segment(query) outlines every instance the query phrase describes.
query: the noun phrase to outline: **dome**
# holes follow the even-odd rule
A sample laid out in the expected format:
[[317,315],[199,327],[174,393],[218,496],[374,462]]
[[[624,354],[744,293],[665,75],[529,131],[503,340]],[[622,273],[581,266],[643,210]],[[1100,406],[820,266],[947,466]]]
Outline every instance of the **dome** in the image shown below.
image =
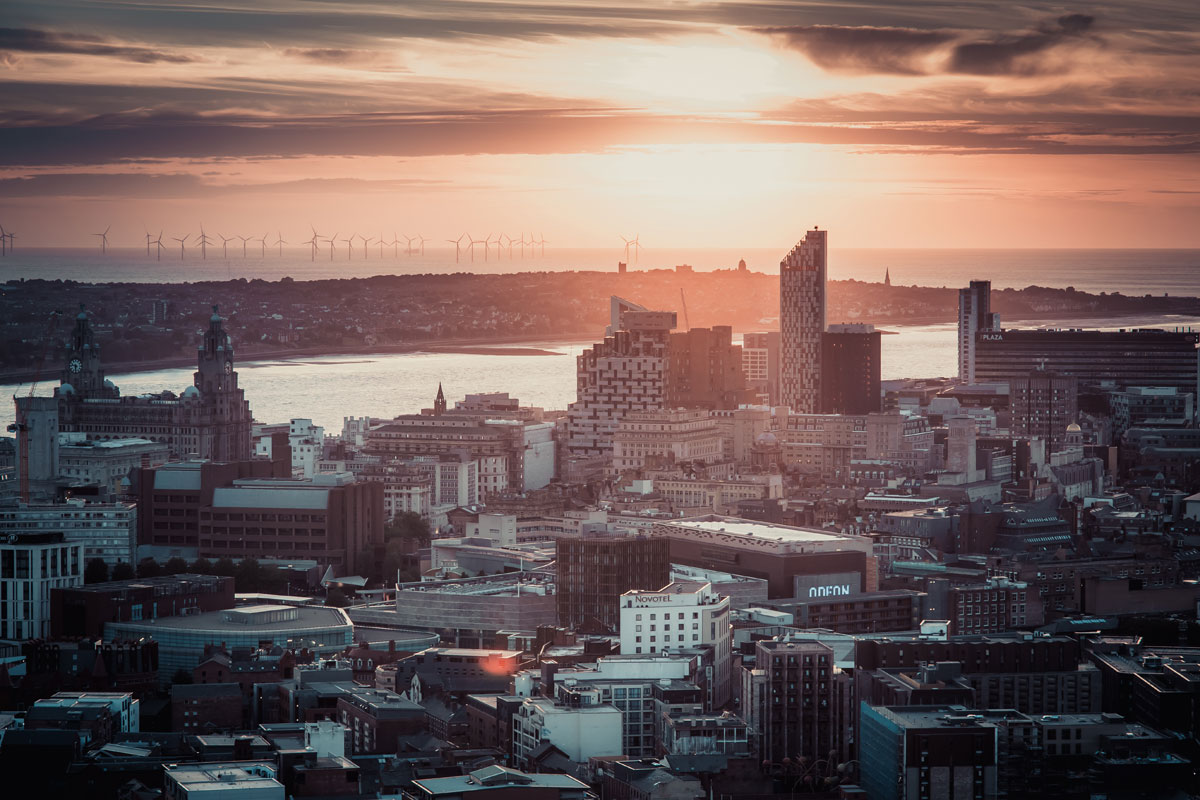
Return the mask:
[[62,383],[58,388],[58,393],[62,395],[72,394],[76,393],[74,388],[71,384],[67,383]]
[[778,444],[778,438],[773,432],[768,431],[760,434],[756,437],[755,442],[756,445],[767,446],[774,446]]
[[1067,426],[1066,431],[1069,432],[1081,432],[1081,428],[1079,424],[1076,423],[1072,423]]
[[185,388],[180,395],[180,400],[195,399],[200,399],[201,395],[199,389],[193,385]]
[[115,384],[109,379],[105,379],[104,384],[105,388],[109,388],[113,389],[117,388]]

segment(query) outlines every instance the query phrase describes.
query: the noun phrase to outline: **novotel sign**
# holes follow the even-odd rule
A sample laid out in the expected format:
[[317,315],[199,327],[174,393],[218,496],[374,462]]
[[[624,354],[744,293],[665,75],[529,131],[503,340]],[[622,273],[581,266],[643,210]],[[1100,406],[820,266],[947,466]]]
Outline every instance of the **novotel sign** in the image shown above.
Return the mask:
[[808,589],[808,598],[836,596],[851,595],[851,588],[850,584],[833,584],[831,585],[813,586]]

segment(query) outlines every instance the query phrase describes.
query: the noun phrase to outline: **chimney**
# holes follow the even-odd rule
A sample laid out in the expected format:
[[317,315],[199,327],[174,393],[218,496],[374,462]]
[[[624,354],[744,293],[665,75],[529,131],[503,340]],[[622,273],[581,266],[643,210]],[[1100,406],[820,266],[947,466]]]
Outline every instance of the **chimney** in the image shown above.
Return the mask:
[[271,447],[272,477],[279,478],[292,478],[292,458],[289,435],[286,431],[278,431],[271,434]]

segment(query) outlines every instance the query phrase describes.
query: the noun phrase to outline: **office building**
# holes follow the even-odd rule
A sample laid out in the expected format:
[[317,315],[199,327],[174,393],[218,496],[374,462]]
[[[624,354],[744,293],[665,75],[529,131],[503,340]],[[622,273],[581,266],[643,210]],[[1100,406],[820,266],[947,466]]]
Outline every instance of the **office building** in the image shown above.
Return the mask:
[[50,598],[53,636],[57,638],[98,637],[103,635],[104,625],[109,622],[131,622],[223,610],[234,607],[234,578],[224,576],[185,574],[87,584],[52,590]]
[[17,421],[14,425],[16,436],[17,455],[14,474],[17,481],[20,498],[24,501],[54,499],[59,477],[59,435],[60,425],[58,404],[54,398],[26,396],[14,398]]
[[859,750],[863,755],[859,765],[861,786],[872,800],[987,800],[998,797],[997,758],[999,737],[997,724],[958,706],[864,706],[861,715]]
[[812,762],[830,759],[840,760],[848,758],[853,735],[852,685],[847,675],[835,666],[834,650],[821,642],[767,640],[757,642],[755,650],[755,671],[762,670],[765,683],[756,705],[744,709],[747,719],[760,733],[760,754],[764,760],[778,763],[786,759],[805,758]]
[[30,505],[0,506],[0,538],[12,533],[32,533],[42,531],[61,531],[68,542],[82,545],[84,563],[97,558],[103,560],[110,568],[119,563],[136,563],[135,552],[137,520],[137,509],[134,504],[125,502],[96,503],[78,499],[70,499],[64,503]]
[[669,542],[669,562],[706,569],[721,570],[767,580],[769,598],[850,595],[877,589],[877,576],[871,541],[866,538],[815,529],[779,525],[714,515],[655,522],[650,532],[650,538]]
[[1071,329],[1059,330],[1006,330],[980,331],[976,337],[976,373],[979,382],[1010,382],[1038,369],[1075,377],[1080,385],[1102,385],[1120,390],[1133,386],[1154,386],[1174,388],[1183,393],[1197,393],[1199,332],[1140,329],[1105,331]]
[[624,753],[622,731],[622,712],[612,705],[598,700],[576,706],[568,706],[549,698],[525,697],[511,717],[513,763],[519,766],[529,766],[535,753],[548,743],[559,749],[569,760],[578,764],[587,763],[590,758]]
[[785,463],[801,472],[818,474],[828,479],[848,479],[854,461],[885,461],[908,474],[923,474],[939,462],[935,451],[934,434],[926,417],[907,413],[874,413],[863,415],[823,414],[790,414],[785,427],[780,433],[782,440],[782,452]]
[[276,765],[270,762],[242,761],[223,762],[212,762],[169,764],[163,766],[166,800],[283,800],[287,797],[284,785],[277,780],[278,772]]
[[99,349],[86,312],[80,311],[68,347],[67,362],[55,394],[58,401],[59,429],[64,432],[81,433],[88,439],[104,440],[130,438],[143,439],[167,444],[172,458],[196,457],[218,461],[248,460],[251,456],[251,413],[234,368],[234,349],[215,306],[210,323],[197,350],[197,367],[192,384],[177,395],[169,391],[135,397],[121,396],[118,388],[105,377],[100,365]]
[[743,335],[742,354],[742,365],[747,387],[758,396],[757,402],[768,405],[776,405],[779,401],[779,385],[781,342],[781,335],[779,331],[769,332],[748,332]]
[[704,409],[673,408],[629,413],[619,422],[613,438],[612,465],[614,471],[639,470],[651,465],[668,466],[683,462],[695,461],[713,463],[723,460],[724,442],[715,419]]
[[982,280],[972,280],[967,288],[959,290],[958,327],[958,376],[960,380],[972,385],[977,383],[976,366],[978,331],[992,330],[999,327],[999,315],[992,313],[990,309],[990,281]]
[[259,605],[177,616],[105,622],[103,635],[106,640],[153,638],[159,642],[159,680],[169,683],[177,671],[182,670],[190,674],[204,657],[206,647],[219,642],[230,648],[268,649],[276,645],[288,649],[308,648],[317,653],[339,653],[353,643],[353,625],[341,608],[317,606],[304,607]]
[[839,324],[829,326],[822,339],[821,372],[821,400],[819,412],[829,414],[861,415],[881,411],[881,334],[870,324]]
[[780,315],[781,337],[780,372],[780,402],[796,413],[816,413],[821,409],[822,337],[825,331],[827,258],[827,232],[813,228],[789,253],[780,263]]
[[1195,394],[1172,387],[1144,386],[1132,386],[1123,391],[1109,393],[1109,406],[1112,419],[1112,432],[1115,441],[1119,441],[1125,431],[1135,427],[1187,427],[1196,419]]
[[1076,425],[1079,417],[1078,400],[1078,379],[1074,376],[1037,370],[1022,376],[1014,376],[1009,380],[1010,391],[1011,431],[1014,436],[1025,438],[1039,438],[1046,442],[1048,452],[1058,452],[1066,448],[1066,436],[1068,425]]
[[686,331],[670,333],[669,342],[669,365],[667,405],[673,408],[732,409],[752,400],[752,394],[746,389],[746,380],[742,368],[742,347],[732,343],[732,328],[728,326],[714,326],[710,328],[691,328]]
[[[436,778],[421,778],[412,781],[411,797],[415,800],[506,800],[517,797],[527,800],[591,800],[594,796],[587,784],[568,775],[556,774],[533,774],[494,764],[462,775]],[[619,266],[622,274],[626,265],[622,262]]]
[[130,493],[132,489],[131,479],[138,468],[158,466],[170,459],[170,447],[164,443],[140,439],[88,440],[81,434],[61,434],[59,448],[59,476],[66,485],[76,486],[81,485],[98,487],[102,496],[114,498]]
[[605,628],[616,629],[620,623],[620,599],[622,594],[633,589],[653,590],[670,583],[669,547],[665,540],[646,537],[600,536],[586,536],[579,538],[560,538],[556,540],[558,625],[570,628],[597,623]]
[[630,412],[655,410],[664,406],[668,401],[670,332],[677,325],[675,312],[652,311],[614,296],[611,300],[611,321],[604,340],[585,350],[577,359],[577,400],[568,407],[567,456],[580,458],[599,457],[607,460],[611,458],[613,436],[620,421]]
[[62,532],[41,532],[37,533],[11,533],[0,541],[0,640],[19,640],[49,637],[51,632],[51,594],[53,590],[79,586],[83,583],[83,544],[68,542]]
[[675,581],[657,590],[632,590],[621,595],[620,620],[621,653],[626,654],[656,653],[709,646],[713,648],[714,673],[712,679],[715,706],[721,706],[730,695],[731,677],[730,599],[717,594],[710,583],[695,581]]

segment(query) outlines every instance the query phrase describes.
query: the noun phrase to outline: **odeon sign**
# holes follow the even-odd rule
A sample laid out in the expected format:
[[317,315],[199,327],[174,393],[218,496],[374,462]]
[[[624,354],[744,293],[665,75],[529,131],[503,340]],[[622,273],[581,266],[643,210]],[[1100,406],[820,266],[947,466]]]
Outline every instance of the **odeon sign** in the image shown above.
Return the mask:
[[833,584],[835,585],[815,586],[809,588],[808,597],[812,598],[817,597],[839,596],[851,594],[850,584]]

